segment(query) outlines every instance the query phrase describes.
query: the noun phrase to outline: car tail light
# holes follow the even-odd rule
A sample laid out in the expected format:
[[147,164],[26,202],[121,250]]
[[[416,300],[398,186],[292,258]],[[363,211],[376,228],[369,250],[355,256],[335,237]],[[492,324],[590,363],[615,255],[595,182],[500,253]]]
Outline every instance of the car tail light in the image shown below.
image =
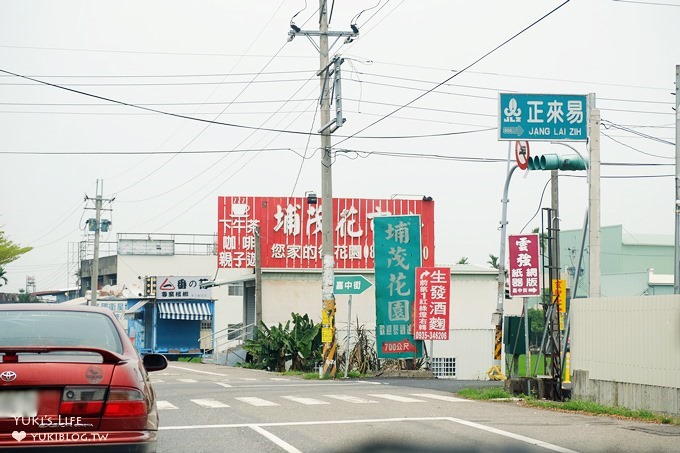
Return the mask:
[[2,362],[5,363],[18,363],[18,355],[14,354],[3,354],[2,357]]
[[108,398],[104,412],[104,417],[138,417],[147,415],[147,405],[143,393],[136,389],[112,388],[109,393]]
[[73,416],[98,416],[101,414],[106,395],[106,387],[65,387],[62,393],[62,398],[59,410],[60,415]]

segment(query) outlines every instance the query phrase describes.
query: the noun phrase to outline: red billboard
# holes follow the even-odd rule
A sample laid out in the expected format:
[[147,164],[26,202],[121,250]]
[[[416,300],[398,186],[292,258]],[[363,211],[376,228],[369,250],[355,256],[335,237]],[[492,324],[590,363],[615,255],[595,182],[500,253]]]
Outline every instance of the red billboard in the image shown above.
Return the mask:
[[538,234],[527,234],[525,235],[510,235],[508,240],[509,242],[509,295],[512,297],[531,297],[540,295],[539,250],[539,238]]
[[[218,200],[218,268],[246,268],[255,266],[255,230],[259,227],[261,243],[261,264],[263,268],[290,269],[322,269],[322,202],[321,198],[221,196]],[[336,269],[374,269],[373,218],[380,216],[403,215],[420,215],[422,223],[422,257],[424,266],[434,266],[434,201],[428,200],[333,198],[333,244]]]
[[447,267],[417,267],[416,272],[416,294],[414,308],[414,339],[419,340],[449,340],[451,270]]

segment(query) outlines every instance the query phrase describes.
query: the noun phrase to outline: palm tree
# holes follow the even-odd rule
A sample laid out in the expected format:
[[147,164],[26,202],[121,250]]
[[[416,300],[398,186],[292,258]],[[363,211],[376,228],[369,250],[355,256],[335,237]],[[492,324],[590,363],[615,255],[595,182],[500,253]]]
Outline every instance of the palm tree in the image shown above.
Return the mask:
[[0,268],[0,287],[9,282],[5,276],[5,269],[1,267]]
[[468,257],[461,257],[461,259],[456,263],[459,264],[469,264]]
[[496,269],[500,268],[499,267],[499,257],[492,254],[489,254],[489,256],[490,260],[486,262],[492,267]]

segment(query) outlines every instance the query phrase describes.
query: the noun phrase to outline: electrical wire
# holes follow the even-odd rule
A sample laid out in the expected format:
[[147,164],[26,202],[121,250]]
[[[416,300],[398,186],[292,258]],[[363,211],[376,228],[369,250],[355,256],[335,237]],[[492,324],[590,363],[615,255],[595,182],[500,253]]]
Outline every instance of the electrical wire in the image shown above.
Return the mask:
[[666,156],[658,155],[643,151],[639,149],[625,143],[615,138],[610,135],[603,132],[599,132],[604,136],[618,144],[637,152],[648,156],[653,157],[668,159],[674,159],[674,156]]
[[640,132],[630,128],[619,125],[607,120],[602,120],[601,124],[607,128],[613,128],[625,131],[635,135],[665,144],[675,146],[675,143],[664,139]]
[[[290,196],[293,197],[302,172],[302,169],[306,160],[309,146],[311,139],[311,135],[312,134],[308,135],[304,153],[304,155],[301,160],[292,190]],[[310,134],[313,129],[316,121],[317,114],[319,107],[319,103],[315,101],[315,109],[313,118],[311,123],[310,130]]]
[[356,133],[349,137],[345,138],[335,144],[339,144],[368,129],[388,118],[402,109],[414,103],[433,91],[437,88],[463,73],[492,54],[548,17],[570,2],[570,0],[566,0],[555,8],[498,45],[478,58],[477,59],[436,86],[422,94],[405,104],[365,127],[361,129]]

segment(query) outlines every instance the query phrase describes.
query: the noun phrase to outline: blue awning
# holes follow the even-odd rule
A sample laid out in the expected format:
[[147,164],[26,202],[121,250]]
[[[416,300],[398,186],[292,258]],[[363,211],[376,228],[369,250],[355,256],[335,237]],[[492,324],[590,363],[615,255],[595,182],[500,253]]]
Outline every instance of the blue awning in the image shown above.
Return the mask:
[[188,320],[212,320],[212,314],[210,310],[210,304],[207,302],[158,302],[158,308],[161,319]]

